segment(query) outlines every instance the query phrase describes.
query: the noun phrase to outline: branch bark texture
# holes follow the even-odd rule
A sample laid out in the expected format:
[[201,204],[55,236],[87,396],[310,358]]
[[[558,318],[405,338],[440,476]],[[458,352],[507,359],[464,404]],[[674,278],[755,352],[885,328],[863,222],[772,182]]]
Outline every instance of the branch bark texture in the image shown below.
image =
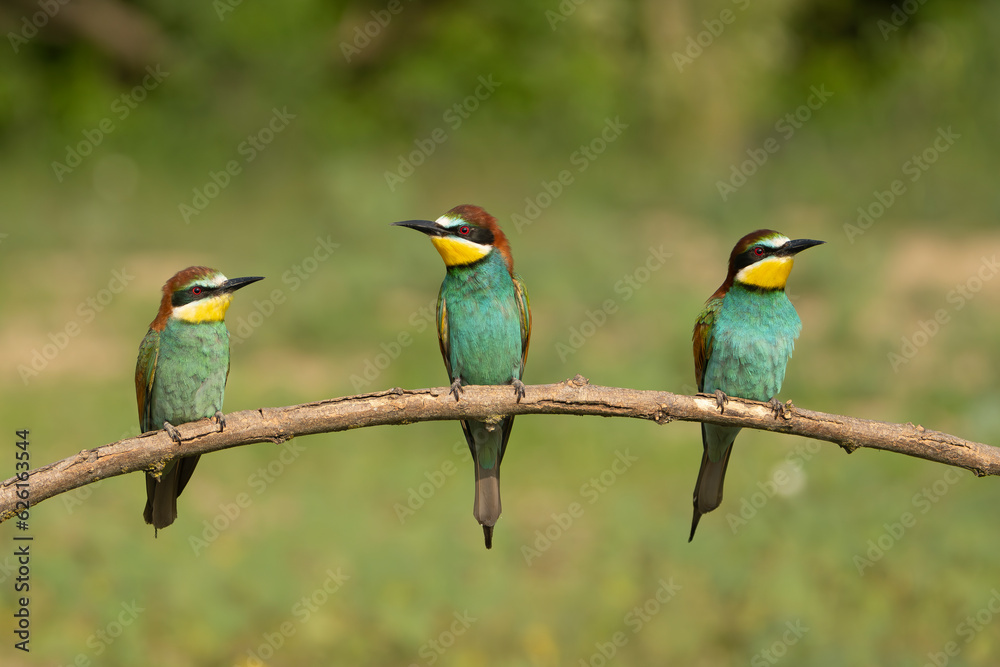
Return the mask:
[[[647,419],[662,425],[674,420],[711,423],[787,433],[838,444],[849,453],[862,447],[899,453],[970,470],[978,476],[1000,475],[1000,449],[910,424],[894,424],[818,412],[787,406],[780,416],[769,404],[730,398],[721,412],[713,395],[679,395],[667,392],[590,385],[586,379],[580,376],[562,383],[528,386],[525,397],[517,403],[511,386],[466,386],[458,403],[445,387],[411,390],[398,389],[277,408],[263,408],[227,414],[225,429],[220,432],[214,421],[204,420],[178,426],[183,441],[178,445],[163,431],[152,432],[87,450],[29,472],[27,480],[31,507],[51,497],[106,478],[137,471],[161,469],[164,462],[180,455],[200,454],[260,442],[281,443],[298,436],[383,425],[401,425],[415,422],[471,418],[485,420],[506,415],[561,414]],[[15,515],[17,478],[10,478],[0,486],[0,523]]]

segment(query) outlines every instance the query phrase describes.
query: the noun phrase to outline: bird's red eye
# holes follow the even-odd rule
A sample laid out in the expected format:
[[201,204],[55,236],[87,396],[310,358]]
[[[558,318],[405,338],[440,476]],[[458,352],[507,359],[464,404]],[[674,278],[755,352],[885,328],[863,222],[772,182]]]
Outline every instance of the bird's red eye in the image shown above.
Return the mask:
[[202,289],[200,286],[196,286],[191,289],[192,294],[195,295],[199,295],[202,293]]
[[470,227],[467,225],[462,225],[458,230],[461,235],[466,236],[470,233]]
[[754,256],[761,257],[765,254],[763,248],[759,246],[758,246],[753,249]]

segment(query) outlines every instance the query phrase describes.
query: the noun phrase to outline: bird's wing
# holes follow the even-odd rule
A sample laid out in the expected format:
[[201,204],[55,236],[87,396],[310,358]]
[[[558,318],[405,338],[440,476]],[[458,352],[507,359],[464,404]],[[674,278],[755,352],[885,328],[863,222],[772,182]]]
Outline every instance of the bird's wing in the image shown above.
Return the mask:
[[712,353],[713,339],[712,335],[717,316],[723,302],[723,297],[713,297],[707,302],[705,307],[698,317],[693,332],[693,347],[697,387],[699,392],[703,391],[705,371]]
[[522,375],[529,347],[531,330],[531,317],[528,293],[525,285],[518,275],[513,277],[515,291],[515,295],[519,309],[522,353],[521,366]]
[[143,432],[154,430],[160,427],[151,423],[152,417],[152,391],[160,346],[159,332],[150,328],[140,345],[135,374],[136,395],[140,426]]
[[[531,329],[531,319],[529,299],[526,286],[519,276],[513,276],[515,295],[519,311],[522,355],[521,362],[521,372],[522,376],[529,346]],[[502,461],[513,424],[513,417],[507,417],[502,422],[502,437],[500,459]]]
[[[447,307],[443,292],[440,292],[437,305],[437,330],[440,349],[446,368],[448,375],[450,381],[457,379],[452,376],[452,368],[450,360],[450,344]],[[475,442],[467,420],[461,420],[461,425],[473,458],[475,458]]]
[[453,382],[452,370],[450,358],[450,346],[449,331],[446,300],[442,291],[439,295],[436,315],[438,339],[441,352],[448,374],[449,380]]

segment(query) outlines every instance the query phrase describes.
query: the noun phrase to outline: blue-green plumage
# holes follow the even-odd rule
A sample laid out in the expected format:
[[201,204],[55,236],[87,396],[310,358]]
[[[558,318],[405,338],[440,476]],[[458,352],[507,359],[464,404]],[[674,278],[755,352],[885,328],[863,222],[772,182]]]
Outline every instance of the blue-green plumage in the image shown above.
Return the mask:
[[448,360],[453,380],[461,377],[465,384],[504,384],[521,377],[522,367],[521,314],[514,282],[500,253],[494,250],[476,264],[450,267],[442,284],[439,296],[439,311],[446,309],[450,342]]
[[[140,426],[143,432],[165,428],[176,439],[176,425],[216,416],[222,426],[221,412],[229,369],[229,335],[224,323],[224,316],[230,302],[232,292],[261,278],[254,277],[229,280],[222,274],[206,267],[190,267],[175,275],[165,284],[160,309],[140,345],[136,368],[135,381]],[[147,501],[142,515],[157,530],[173,523],[177,516],[176,501],[193,473],[200,457],[190,456],[167,462],[159,477],[146,473]]]
[[149,346],[158,350],[155,375],[150,392],[149,408],[142,421],[143,431],[160,429],[165,421],[177,425],[213,416],[222,409],[226,382],[229,369],[229,334],[223,321],[193,324],[169,319],[162,332],[149,331],[141,347]]
[[[513,272],[509,246],[495,219],[479,207],[464,205],[454,208],[436,221],[408,221],[400,223],[429,235],[445,261],[447,272],[439,293],[437,320],[440,347],[454,395],[458,401],[463,385],[513,384],[519,399],[523,394],[522,376],[530,335],[530,315],[527,293],[523,283]],[[467,420],[461,422],[474,461],[476,489],[474,515],[483,528],[487,548],[491,548],[493,528],[501,513],[499,471],[513,423],[513,417],[506,417],[495,423]]]
[[[768,402],[780,391],[784,379],[786,366],[802,327],[799,317],[783,290],[796,253],[822,242],[809,240],[791,240],[771,230],[759,230],[741,238],[732,251],[727,279],[709,300],[696,322],[693,338],[696,375],[700,392],[717,394],[722,408],[726,395]],[[734,441],[741,429],[702,423],[703,457],[694,494],[694,515],[689,539],[693,539],[700,517],[718,507],[722,500],[724,480]]]
[[[474,264],[449,267],[440,291],[438,306],[439,329],[448,337],[442,340],[442,348],[451,381],[474,385],[508,384],[521,379],[523,371],[522,312],[517,289],[504,259],[497,250],[492,250],[488,255]],[[502,458],[514,418],[506,418],[497,426],[474,421],[464,421],[463,426],[477,465],[487,470],[493,469]]]
[[[750,290],[738,284],[730,288],[724,298],[720,299],[715,321],[708,335],[712,353],[704,372],[703,386],[699,390],[705,393],[715,393],[718,389],[727,395],[767,402],[779,392],[784,378],[787,361],[791,357],[795,340],[801,331],[801,321],[783,290]],[[741,429],[706,424],[709,458],[714,462],[718,462]]]

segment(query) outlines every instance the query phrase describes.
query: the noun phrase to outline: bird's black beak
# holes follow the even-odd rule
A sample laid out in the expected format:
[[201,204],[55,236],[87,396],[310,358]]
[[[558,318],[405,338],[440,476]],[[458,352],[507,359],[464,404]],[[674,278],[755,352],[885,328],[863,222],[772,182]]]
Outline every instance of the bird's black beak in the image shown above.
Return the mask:
[[795,240],[791,240],[781,248],[777,254],[788,256],[793,256],[806,249],[825,243],[825,241],[806,239],[799,239]]
[[424,220],[409,220],[391,223],[393,226],[402,226],[417,230],[429,236],[443,236],[449,233],[435,222]]
[[243,277],[239,278],[229,279],[217,288],[218,293],[222,293],[233,292],[242,288],[250,284],[264,279],[264,277]]

